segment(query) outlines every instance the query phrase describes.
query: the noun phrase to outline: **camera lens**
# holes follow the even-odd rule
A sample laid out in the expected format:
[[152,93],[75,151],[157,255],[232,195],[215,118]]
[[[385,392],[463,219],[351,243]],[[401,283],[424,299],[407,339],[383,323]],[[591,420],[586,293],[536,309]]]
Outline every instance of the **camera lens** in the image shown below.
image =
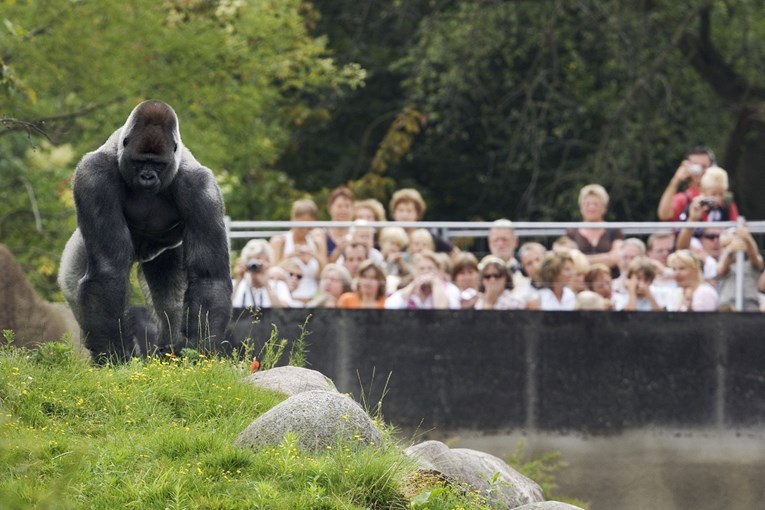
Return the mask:
[[263,269],[263,264],[257,261],[252,261],[247,263],[246,267],[248,271],[252,271],[258,273],[262,271]]

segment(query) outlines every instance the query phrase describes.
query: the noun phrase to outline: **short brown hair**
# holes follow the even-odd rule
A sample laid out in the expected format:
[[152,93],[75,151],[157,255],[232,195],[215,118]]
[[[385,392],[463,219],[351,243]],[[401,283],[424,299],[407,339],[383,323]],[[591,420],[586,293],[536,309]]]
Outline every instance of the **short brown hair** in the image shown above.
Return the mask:
[[587,286],[590,290],[594,290],[593,285],[601,274],[611,276],[611,271],[609,267],[605,264],[601,263],[596,263],[591,265],[588,271],[585,276],[585,281]]
[[359,265],[358,274],[359,276],[369,269],[373,269],[375,273],[375,277],[379,284],[376,297],[378,299],[384,296],[386,292],[386,283],[387,279],[386,272],[380,264],[371,259],[367,259]]
[[389,210],[392,216],[396,208],[400,203],[409,202],[413,203],[417,212],[418,219],[420,219],[424,216],[426,209],[426,204],[420,193],[416,189],[410,188],[404,188],[395,192],[392,197],[389,204]]
[[455,258],[452,268],[451,275],[453,279],[464,270],[468,268],[472,268],[473,270],[478,271],[478,261],[476,257],[473,253],[467,252],[460,252]]
[[331,207],[335,200],[341,197],[346,198],[352,202],[356,201],[355,200],[355,196],[352,190],[345,186],[338,186],[330,192],[328,197],[327,202],[328,207]]
[[651,250],[654,244],[657,240],[669,238],[673,239],[673,247],[674,245],[674,234],[670,231],[664,231],[660,232],[655,232],[649,235],[646,242],[647,250]]
[[628,267],[627,274],[627,279],[635,275],[642,275],[645,280],[650,283],[655,279],[656,273],[656,267],[650,260],[644,257],[637,257],[631,261]]
[[563,266],[566,262],[571,262],[573,265],[573,259],[568,251],[563,251],[559,252],[548,252],[545,256],[539,271],[540,284],[546,288],[551,288],[562,272]]

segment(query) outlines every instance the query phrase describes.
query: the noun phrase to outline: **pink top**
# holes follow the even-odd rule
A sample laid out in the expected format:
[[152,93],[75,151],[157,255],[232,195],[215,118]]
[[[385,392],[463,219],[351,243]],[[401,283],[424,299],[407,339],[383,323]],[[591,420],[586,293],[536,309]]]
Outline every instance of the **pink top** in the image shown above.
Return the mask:
[[717,292],[709,283],[702,283],[694,292],[692,297],[691,306],[691,311],[717,311],[719,304],[719,297]]

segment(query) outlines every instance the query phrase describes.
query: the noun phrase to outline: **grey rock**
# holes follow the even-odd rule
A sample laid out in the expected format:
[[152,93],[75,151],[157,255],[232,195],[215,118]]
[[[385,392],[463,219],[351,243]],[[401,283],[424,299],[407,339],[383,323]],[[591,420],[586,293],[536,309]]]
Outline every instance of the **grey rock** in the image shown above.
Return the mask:
[[579,507],[571,505],[566,503],[554,501],[546,501],[544,502],[532,503],[518,507],[513,510],[584,510]]
[[[540,485],[519,473],[498,457],[472,449],[451,449],[440,441],[426,441],[408,448],[404,453],[419,461],[422,467],[438,471],[450,478],[466,484],[486,496],[494,508],[512,509],[523,505],[545,501]],[[492,484],[493,477],[498,473],[498,479]]]
[[256,372],[247,377],[246,381],[250,382],[259,387],[269,390],[280,392],[291,396],[300,393],[314,390],[337,391],[332,381],[327,377],[317,371],[300,367],[288,366],[282,366]]
[[366,412],[352,398],[334,391],[315,390],[297,394],[275,406],[253,421],[238,437],[235,442],[239,446],[256,448],[262,446],[280,444],[287,433],[295,433],[300,449],[312,451],[321,451],[338,446],[338,441],[349,442],[362,446],[382,444],[382,435]]

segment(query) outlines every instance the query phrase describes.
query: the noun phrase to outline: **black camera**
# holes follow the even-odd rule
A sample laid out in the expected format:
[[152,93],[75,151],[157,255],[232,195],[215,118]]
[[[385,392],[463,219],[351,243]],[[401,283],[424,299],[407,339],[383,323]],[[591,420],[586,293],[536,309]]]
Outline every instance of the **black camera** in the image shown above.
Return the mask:
[[703,208],[712,209],[716,209],[720,206],[719,205],[716,199],[712,198],[705,198],[699,201],[700,205]]
[[263,271],[263,265],[261,262],[257,261],[251,261],[246,264],[246,269],[249,271],[256,272],[254,273],[259,273]]

